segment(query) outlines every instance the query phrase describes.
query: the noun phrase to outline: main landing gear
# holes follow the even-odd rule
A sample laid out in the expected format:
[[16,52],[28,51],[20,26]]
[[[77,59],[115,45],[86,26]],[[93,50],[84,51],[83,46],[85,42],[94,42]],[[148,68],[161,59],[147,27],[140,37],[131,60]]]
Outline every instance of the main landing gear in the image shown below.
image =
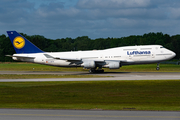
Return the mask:
[[89,73],[104,73],[104,70],[102,69],[96,69],[98,70],[94,69],[89,69]]
[[159,64],[161,63],[157,63],[157,65],[156,70],[160,70]]

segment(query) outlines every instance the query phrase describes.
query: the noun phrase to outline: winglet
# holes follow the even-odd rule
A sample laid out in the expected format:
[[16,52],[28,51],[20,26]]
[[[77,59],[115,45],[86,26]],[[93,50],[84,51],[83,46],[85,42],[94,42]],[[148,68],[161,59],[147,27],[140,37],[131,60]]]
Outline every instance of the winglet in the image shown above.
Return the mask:
[[41,50],[28,40],[20,34],[15,31],[7,31],[7,33],[11,41],[11,42],[13,45],[16,52],[16,53],[20,54],[21,53],[42,53],[43,51]]

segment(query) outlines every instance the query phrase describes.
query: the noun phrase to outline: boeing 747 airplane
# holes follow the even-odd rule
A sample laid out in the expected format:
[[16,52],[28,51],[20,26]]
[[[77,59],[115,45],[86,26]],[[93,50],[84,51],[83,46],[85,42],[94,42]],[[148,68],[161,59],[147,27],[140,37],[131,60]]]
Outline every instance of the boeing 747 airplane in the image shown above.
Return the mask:
[[124,65],[142,64],[157,63],[158,63],[156,69],[159,70],[159,63],[163,61],[165,61],[171,59],[176,56],[176,54],[170,50],[167,49],[160,45],[151,45],[131,46],[119,47],[102,50],[81,51],[59,52],[45,52],[40,49],[33,44],[24,37],[15,31],[7,31],[7,33],[13,45],[16,52],[16,54],[10,55],[6,55],[12,57],[14,60],[21,61],[37,63],[41,64],[57,66],[62,67],[83,67],[90,70],[89,71],[90,73],[103,72],[105,71],[101,68],[118,69]]

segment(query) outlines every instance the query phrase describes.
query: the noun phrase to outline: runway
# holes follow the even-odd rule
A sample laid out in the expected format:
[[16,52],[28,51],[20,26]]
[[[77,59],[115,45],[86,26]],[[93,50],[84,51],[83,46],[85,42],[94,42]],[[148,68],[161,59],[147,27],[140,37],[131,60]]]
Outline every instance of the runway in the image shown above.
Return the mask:
[[35,110],[27,109],[0,109],[0,118],[3,120],[120,120],[118,119],[125,120],[151,120],[149,119],[158,120],[179,120],[180,118],[180,112],[171,112],[153,111],[107,111],[89,110],[41,110],[33,109]]
[[[103,76],[99,78],[51,78],[33,79],[0,79],[0,82],[15,82],[32,81],[99,81],[116,80],[180,80],[180,73],[178,72],[143,72],[106,72],[108,73],[98,74],[92,74],[95,75]],[[33,71],[35,72],[29,71],[1,71],[0,74],[20,74],[18,75],[25,74],[32,74],[30,75],[37,74],[53,74],[64,75],[68,74],[81,75],[93,75],[88,73],[82,72],[39,72]],[[106,77],[103,77],[104,75]]]

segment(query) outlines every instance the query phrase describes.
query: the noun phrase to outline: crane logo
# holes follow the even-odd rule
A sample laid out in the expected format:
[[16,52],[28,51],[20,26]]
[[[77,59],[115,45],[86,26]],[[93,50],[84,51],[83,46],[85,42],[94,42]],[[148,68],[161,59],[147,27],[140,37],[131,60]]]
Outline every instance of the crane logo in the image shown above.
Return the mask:
[[20,49],[24,47],[25,43],[25,42],[24,38],[23,38],[19,36],[15,38],[13,42],[14,47],[18,49]]

